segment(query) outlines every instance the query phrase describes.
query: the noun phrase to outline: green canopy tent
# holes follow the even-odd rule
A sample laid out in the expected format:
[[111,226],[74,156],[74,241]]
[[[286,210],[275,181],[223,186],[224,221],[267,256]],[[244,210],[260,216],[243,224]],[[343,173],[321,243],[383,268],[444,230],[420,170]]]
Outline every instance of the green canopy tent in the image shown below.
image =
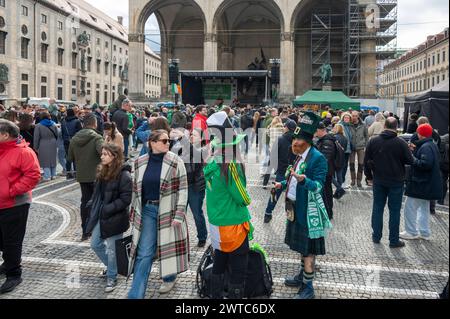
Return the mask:
[[313,105],[329,106],[335,110],[347,110],[351,108],[353,110],[360,111],[361,102],[353,100],[346,96],[343,92],[337,91],[309,91],[302,96],[293,101],[294,106]]

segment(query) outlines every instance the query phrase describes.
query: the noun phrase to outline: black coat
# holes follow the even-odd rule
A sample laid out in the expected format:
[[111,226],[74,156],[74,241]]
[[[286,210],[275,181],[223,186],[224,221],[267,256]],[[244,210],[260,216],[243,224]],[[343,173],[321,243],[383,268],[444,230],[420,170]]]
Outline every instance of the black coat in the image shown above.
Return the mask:
[[333,135],[329,134],[328,134],[318,140],[316,146],[319,151],[324,155],[327,160],[328,164],[328,176],[330,176],[334,175],[335,170],[335,166],[334,162],[336,157],[336,139]]
[[282,174],[284,175],[289,165],[293,165],[296,158],[295,154],[292,152],[292,148],[293,132],[289,131],[289,132],[283,134],[275,143],[273,147],[274,151],[277,147],[279,152],[271,151],[271,165],[277,163],[276,172],[277,175]]
[[129,126],[129,118],[127,114],[124,110],[120,109],[113,114],[111,121],[115,123],[120,133],[126,138],[130,135],[131,135],[132,131],[128,128]]
[[132,186],[131,167],[128,165],[124,165],[118,179],[113,181],[103,182],[103,186],[98,182],[93,196],[97,196],[103,193],[102,208],[99,215],[101,238],[106,239],[116,235],[118,235],[127,231],[129,227],[129,217],[128,208],[131,203],[132,195]]
[[442,199],[443,193],[442,179],[440,169],[440,154],[437,145],[434,143],[432,138],[428,138],[420,141],[416,143],[417,147],[414,153],[414,164],[412,165],[410,174],[407,180],[407,185],[405,194],[410,197],[427,200],[438,200]]
[[395,132],[385,130],[379,136],[373,137],[369,142],[366,151],[364,165],[364,171],[368,180],[372,180],[376,183],[387,187],[403,185],[405,181],[405,165],[412,165],[414,161],[412,154],[406,142],[397,136]]

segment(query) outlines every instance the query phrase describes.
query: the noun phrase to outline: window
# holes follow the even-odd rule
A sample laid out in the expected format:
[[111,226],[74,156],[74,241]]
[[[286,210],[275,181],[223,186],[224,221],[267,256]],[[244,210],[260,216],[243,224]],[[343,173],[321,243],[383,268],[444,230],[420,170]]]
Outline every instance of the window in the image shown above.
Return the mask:
[[27,98],[28,96],[28,84],[22,84],[21,87],[21,98]]
[[439,84],[440,82],[440,77],[438,74],[436,77],[436,81],[437,83],[435,84]]
[[48,61],[48,53],[47,55],[48,51],[48,45],[46,44],[41,44],[41,62],[43,63],[47,63]]
[[440,64],[440,53],[438,53],[437,56],[437,64]]
[[445,81],[445,74],[442,74],[442,81]]
[[6,55],[6,37],[7,33],[6,32],[0,31],[0,54],[4,55],[5,53]]
[[22,15],[24,16],[28,16],[28,7],[24,6],[22,6]]
[[58,21],[58,30],[63,30],[63,22],[62,21]]
[[122,54],[122,48],[120,46],[119,51],[119,53]]
[[58,100],[63,100],[63,87],[60,87],[60,85],[57,89],[57,96]]
[[121,66],[119,66],[119,72],[118,76],[121,77],[122,75],[122,71],[123,67]]
[[100,38],[96,38],[96,44],[99,45],[100,45]]
[[431,59],[429,56],[428,61],[428,67],[431,67]]
[[41,97],[43,98],[47,97],[47,87],[45,86],[41,86]]
[[24,81],[28,81],[28,74],[22,74],[21,76],[21,80]]
[[435,66],[435,57],[436,59],[435,55],[433,55],[432,60],[432,65]]
[[92,57],[88,57],[87,60],[87,71],[90,72],[91,72]]
[[423,64],[421,60],[420,62],[420,70],[424,69],[423,68]]
[[445,63],[446,61],[446,53],[445,49],[442,53],[442,62]]
[[63,79],[58,79],[58,85],[62,85],[63,83]]
[[58,48],[58,54],[57,52],[58,58],[57,56],[58,63],[57,61],[58,65],[59,66],[63,66],[64,54],[64,49]]
[[109,62],[105,62],[105,75],[108,76],[109,74]]
[[1,7],[5,7],[5,0],[0,0],[0,5]]
[[21,58],[24,59],[28,59],[28,45],[30,40],[22,37],[21,40]]
[[105,48],[108,48],[109,46],[109,42],[105,41]]
[[108,93],[106,90],[104,93],[104,104],[108,104]]
[[77,53],[73,52],[72,55],[72,69],[76,69],[77,67]]
[[97,60],[96,69],[97,74],[100,74],[101,62],[101,60]]
[[113,47],[113,51],[116,52],[117,51],[117,47],[115,44]]
[[41,17],[41,23],[43,24],[47,24],[47,16],[44,14],[42,14]]
[[116,77],[117,69],[117,65],[115,64],[113,64],[113,76]]
[[98,103],[99,105],[100,101],[100,93],[97,89],[96,94],[96,103]]
[[91,15],[90,14],[91,19],[95,22],[97,22],[97,18]]
[[433,75],[432,80],[432,87],[436,86],[435,85],[435,79]]

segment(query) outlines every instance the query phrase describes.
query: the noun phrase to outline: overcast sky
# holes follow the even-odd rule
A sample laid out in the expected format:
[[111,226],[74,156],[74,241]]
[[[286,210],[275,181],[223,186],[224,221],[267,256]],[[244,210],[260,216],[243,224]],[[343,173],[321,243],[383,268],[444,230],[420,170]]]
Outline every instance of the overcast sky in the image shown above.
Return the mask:
[[[449,5],[448,0],[399,0],[398,13],[399,22],[398,37],[398,47],[404,49],[410,49],[420,44],[425,41],[427,36],[442,32],[449,24]],[[119,16],[123,16],[125,25],[128,26],[128,0],[114,0],[114,6],[111,0],[85,0],[115,19]],[[153,15],[149,20],[147,24],[146,30],[154,30],[159,28],[156,19]]]

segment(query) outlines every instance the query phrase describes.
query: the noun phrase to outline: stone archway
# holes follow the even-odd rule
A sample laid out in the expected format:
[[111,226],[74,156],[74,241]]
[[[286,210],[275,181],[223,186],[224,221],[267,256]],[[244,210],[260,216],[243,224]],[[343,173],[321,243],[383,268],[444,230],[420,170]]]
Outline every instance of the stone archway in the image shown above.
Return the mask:
[[180,68],[198,70],[203,68],[203,64],[198,62],[203,60],[205,29],[206,31],[206,21],[204,12],[197,0],[129,0],[129,14],[130,18],[129,31],[129,95],[134,100],[141,101],[145,100],[145,85],[143,72],[145,59],[145,25],[151,14],[155,14],[157,18],[161,34],[161,92],[163,97],[167,97],[168,81],[168,60],[172,58],[176,58],[180,59]]
[[267,59],[280,57],[280,38],[284,28],[284,19],[283,14],[277,3],[272,0],[251,1],[225,0],[220,5],[215,12],[213,20],[212,30],[217,39],[217,57],[218,63],[217,68],[220,70],[240,70],[245,69],[256,57],[261,58],[261,50],[262,48]]

